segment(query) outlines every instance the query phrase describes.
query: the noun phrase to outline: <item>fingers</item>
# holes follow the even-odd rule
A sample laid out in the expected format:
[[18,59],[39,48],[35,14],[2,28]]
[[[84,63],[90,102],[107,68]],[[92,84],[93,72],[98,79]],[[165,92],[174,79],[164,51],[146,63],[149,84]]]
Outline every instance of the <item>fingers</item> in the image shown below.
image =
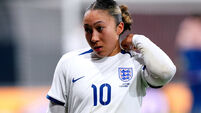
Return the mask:
[[129,34],[126,36],[132,38],[134,35],[135,34]]
[[122,44],[122,48],[125,50],[132,50],[130,49],[131,47],[126,44]]

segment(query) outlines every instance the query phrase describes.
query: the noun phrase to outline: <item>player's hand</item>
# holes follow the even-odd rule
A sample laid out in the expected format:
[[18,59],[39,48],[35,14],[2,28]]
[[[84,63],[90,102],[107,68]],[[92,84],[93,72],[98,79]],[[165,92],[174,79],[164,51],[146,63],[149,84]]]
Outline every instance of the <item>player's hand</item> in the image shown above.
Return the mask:
[[136,48],[134,46],[132,42],[132,37],[133,39],[134,34],[131,34],[127,35],[127,36],[121,43],[121,45],[123,49],[128,51],[131,50],[136,50]]

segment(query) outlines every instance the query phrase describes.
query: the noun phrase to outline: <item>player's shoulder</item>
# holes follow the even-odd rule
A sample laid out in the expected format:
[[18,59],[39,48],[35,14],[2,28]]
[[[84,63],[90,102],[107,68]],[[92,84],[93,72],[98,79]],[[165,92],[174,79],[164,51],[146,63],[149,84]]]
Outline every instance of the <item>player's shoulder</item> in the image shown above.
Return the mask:
[[83,48],[85,49],[80,49],[71,51],[66,53],[61,57],[61,61],[72,60],[78,58],[82,55],[93,52],[94,51],[90,48]]

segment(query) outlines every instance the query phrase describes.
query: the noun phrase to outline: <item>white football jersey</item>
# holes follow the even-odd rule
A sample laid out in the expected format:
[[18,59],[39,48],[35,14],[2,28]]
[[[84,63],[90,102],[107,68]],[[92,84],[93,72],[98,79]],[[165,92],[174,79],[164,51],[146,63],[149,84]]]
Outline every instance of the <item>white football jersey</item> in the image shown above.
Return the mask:
[[[148,76],[145,65],[143,58],[144,56],[140,54],[134,52],[132,54],[123,50],[119,53],[113,56],[101,58],[96,57],[92,49],[85,51],[76,51],[65,54],[60,60],[56,68],[51,88],[48,93],[47,98],[54,102],[58,104],[65,105],[68,109],[68,113],[140,113],[140,107],[142,102],[142,98],[145,94],[147,86],[153,84],[146,81],[146,76]],[[151,44],[147,46],[152,46]]]

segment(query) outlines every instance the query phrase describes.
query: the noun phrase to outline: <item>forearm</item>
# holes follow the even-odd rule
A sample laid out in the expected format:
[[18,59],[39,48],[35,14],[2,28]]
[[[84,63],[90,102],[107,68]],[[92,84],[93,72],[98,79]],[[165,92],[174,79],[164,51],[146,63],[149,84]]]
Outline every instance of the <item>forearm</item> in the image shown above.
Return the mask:
[[61,105],[56,104],[50,101],[47,113],[67,113],[65,107]]
[[170,81],[172,77],[173,77],[176,72],[176,68],[172,61],[171,60],[167,55],[165,52],[164,52],[150,40],[144,36],[142,35],[134,35],[132,41],[132,42],[136,49],[138,49],[142,55],[143,60],[146,67],[146,69],[144,73],[145,76],[143,77],[145,78],[147,82],[152,83],[152,85],[158,86],[163,85],[169,81]]

